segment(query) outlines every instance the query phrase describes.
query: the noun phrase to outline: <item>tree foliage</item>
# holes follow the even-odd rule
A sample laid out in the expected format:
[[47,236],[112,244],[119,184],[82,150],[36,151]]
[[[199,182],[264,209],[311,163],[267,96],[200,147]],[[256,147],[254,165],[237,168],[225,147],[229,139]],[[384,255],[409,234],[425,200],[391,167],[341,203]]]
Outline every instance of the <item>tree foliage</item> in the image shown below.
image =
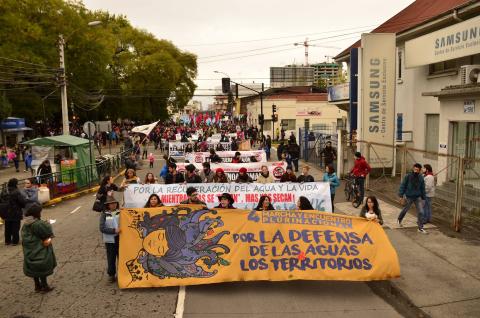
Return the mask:
[[[182,109],[191,98],[195,89],[194,79],[197,74],[196,56],[190,53],[181,51],[172,42],[158,39],[148,32],[133,27],[124,16],[111,14],[104,11],[90,11],[79,1],[47,0],[1,0],[0,5],[0,89],[7,94],[2,97],[2,105],[12,105],[12,115],[24,116],[30,120],[42,119],[45,105],[45,117],[59,119],[61,115],[58,81],[59,58],[58,41],[60,33],[65,37],[65,58],[69,106],[72,102],[75,113],[85,119],[118,118],[128,118],[146,121],[168,117],[167,105]],[[101,25],[94,27],[87,26],[90,21],[102,21]],[[13,60],[25,61],[33,64],[20,63]]]

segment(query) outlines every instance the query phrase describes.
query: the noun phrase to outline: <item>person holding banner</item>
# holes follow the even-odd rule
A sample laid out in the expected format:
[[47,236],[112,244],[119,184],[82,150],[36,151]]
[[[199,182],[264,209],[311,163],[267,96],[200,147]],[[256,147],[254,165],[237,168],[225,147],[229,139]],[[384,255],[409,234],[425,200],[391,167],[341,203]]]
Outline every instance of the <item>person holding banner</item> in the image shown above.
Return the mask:
[[187,197],[189,197],[185,200],[180,202],[180,204],[197,204],[201,205],[206,206],[206,203],[202,201],[198,198],[198,192],[196,188],[194,187],[188,187],[186,191]]
[[124,180],[122,182],[120,187],[121,189],[125,189],[126,188],[128,184],[138,184],[140,183],[140,179],[136,176],[136,174],[135,170],[131,169],[127,169]]
[[232,163],[239,163],[243,162],[241,160],[241,153],[237,151],[232,159]]
[[297,182],[303,183],[304,182],[314,182],[314,180],[313,176],[309,175],[309,166],[305,166],[303,167],[302,168],[302,175],[301,175],[297,178]]
[[222,159],[218,156],[213,148],[211,149],[210,150],[210,157],[209,155],[210,162],[215,163],[221,163],[222,161]]
[[237,209],[232,205],[234,204],[234,200],[232,196],[228,193],[223,193],[223,194],[218,197],[218,198],[220,202],[218,206],[216,206],[216,208],[229,209]]
[[196,167],[192,164],[190,164],[185,167],[186,171],[185,182],[188,183],[202,183],[202,179],[201,178],[197,173],[196,175]]
[[177,169],[177,165],[174,163],[169,163],[168,168],[168,172],[165,179],[165,184],[180,184],[185,182],[185,179],[183,174],[182,173],[178,173],[176,169]]
[[227,177],[222,168],[217,168],[215,172],[214,178],[213,179],[214,183],[229,183],[228,177]]
[[261,172],[256,181],[258,183],[265,184],[270,183],[274,183],[274,179],[273,178],[270,174],[267,166],[265,165],[264,164],[261,168]]
[[297,210],[301,211],[310,210],[314,210],[309,200],[304,196],[300,196],[296,202]]
[[259,200],[259,202],[255,210],[260,211],[264,211],[275,210],[272,204],[271,203],[270,197],[267,195],[262,195]]
[[214,174],[212,170],[209,162],[202,162],[203,170],[200,174],[200,177],[203,183],[213,183],[214,181]]
[[253,180],[247,173],[247,169],[244,167],[243,167],[239,169],[239,173],[237,179],[234,181],[237,183],[252,183],[253,181]]
[[293,171],[293,170],[292,166],[287,166],[286,171],[282,176],[280,180],[280,182],[297,182],[297,178]]
[[119,204],[117,200],[111,195],[105,202],[105,208],[100,217],[100,231],[102,234],[106,249],[107,259],[107,272],[109,276],[109,281],[113,283],[115,280],[117,260],[119,253],[119,236],[120,230],[119,223],[120,217]]
[[378,202],[375,196],[368,196],[366,200],[366,202],[363,208],[362,208],[359,216],[367,219],[368,220],[372,220],[377,222],[381,225],[383,225],[383,220],[379,206]]
[[332,212],[334,212],[334,201],[336,188],[340,185],[340,182],[338,178],[335,173],[335,170],[332,164],[330,164],[326,166],[326,173],[323,174],[323,182],[328,182],[330,186],[330,194],[331,198]]
[[157,194],[151,194],[146,203],[144,207],[147,208],[152,208],[164,206],[163,203],[160,198]]
[[142,184],[157,184],[158,182],[158,181],[155,177],[153,173],[150,172],[146,174],[144,183]]

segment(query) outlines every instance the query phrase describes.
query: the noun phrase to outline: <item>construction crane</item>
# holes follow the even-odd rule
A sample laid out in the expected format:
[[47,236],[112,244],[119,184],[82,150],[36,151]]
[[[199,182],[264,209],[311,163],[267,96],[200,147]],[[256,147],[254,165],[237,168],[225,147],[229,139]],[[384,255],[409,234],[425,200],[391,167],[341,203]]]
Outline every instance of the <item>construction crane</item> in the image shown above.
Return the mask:
[[309,66],[308,59],[308,51],[310,46],[318,47],[329,48],[340,49],[339,47],[331,46],[320,45],[310,44],[308,39],[307,37],[303,43],[299,42],[294,43],[295,46],[298,46],[303,45],[305,48],[305,66]]

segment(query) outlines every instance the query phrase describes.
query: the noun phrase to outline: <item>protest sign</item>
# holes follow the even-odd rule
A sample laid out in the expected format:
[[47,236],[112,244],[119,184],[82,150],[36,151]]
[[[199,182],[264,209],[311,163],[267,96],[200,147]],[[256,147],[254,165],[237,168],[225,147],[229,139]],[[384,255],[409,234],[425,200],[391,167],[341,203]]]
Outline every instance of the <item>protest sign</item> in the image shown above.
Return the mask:
[[[175,158],[181,158],[185,157],[185,148],[187,144],[192,144],[193,147],[194,143],[190,142],[170,141],[168,145],[169,152],[169,156]],[[218,146],[221,145],[222,149],[226,151],[230,151],[231,149],[231,144],[228,142],[207,142],[207,145],[209,149],[214,148],[212,149],[217,149]]]
[[321,182],[310,182],[308,183],[278,183],[262,184],[252,183],[248,184],[232,183],[220,183],[182,184],[156,184],[140,185],[136,184],[128,185],[124,193],[124,197],[125,207],[132,208],[143,207],[151,194],[155,193],[159,196],[164,205],[170,206],[178,204],[182,201],[187,199],[186,192],[187,187],[193,186],[197,189],[199,199],[207,204],[208,208],[212,208],[218,204],[218,196],[223,193],[227,193],[231,194],[234,200],[234,207],[244,209],[253,209],[257,206],[259,199],[262,194],[268,194],[275,209],[280,209],[287,210],[296,208],[296,202],[300,196],[306,197],[310,202],[315,210],[332,212],[330,196],[330,190],[329,183]]
[[195,206],[122,209],[120,219],[120,247],[118,271],[118,281],[120,288],[131,288],[191,285],[238,281],[334,280],[355,281],[385,280],[400,277],[400,268],[397,254],[384,231],[378,223],[357,217],[338,215],[316,211],[261,211],[221,209],[210,210]]
[[[264,150],[257,150],[253,151],[240,151],[240,158],[242,162],[251,162],[250,158],[254,156],[257,162],[267,162],[266,154]],[[209,162],[210,152],[196,152],[192,153],[185,153],[185,160],[187,160],[191,163],[198,163]],[[219,151],[215,153],[221,158],[223,163],[231,163],[235,155],[236,151]]]
[[[255,182],[261,172],[261,167],[265,165],[268,169],[274,180],[280,180],[281,176],[285,173],[287,166],[287,162],[265,162],[263,163],[259,162],[255,163],[249,162],[251,163],[243,163],[239,164],[235,163],[211,163],[211,169],[214,171],[219,168],[222,168],[230,181],[235,181],[238,176],[239,169],[243,167],[247,169],[247,173]],[[177,163],[177,171],[181,172],[185,172],[185,166],[189,165],[190,163]],[[202,164],[198,163],[192,163],[196,167],[197,171],[203,169]]]

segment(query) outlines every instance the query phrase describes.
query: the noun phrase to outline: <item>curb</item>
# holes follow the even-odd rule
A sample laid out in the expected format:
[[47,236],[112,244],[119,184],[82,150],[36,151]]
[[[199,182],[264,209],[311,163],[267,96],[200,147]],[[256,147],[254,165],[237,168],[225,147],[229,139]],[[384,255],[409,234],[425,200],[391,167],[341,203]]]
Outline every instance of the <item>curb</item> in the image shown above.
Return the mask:
[[[98,191],[99,187],[98,185],[97,185],[87,189],[77,192],[69,194],[56,198],[50,200],[44,203],[43,206],[46,207],[54,205],[60,203],[60,202],[72,199],[77,198],[85,194],[96,192]],[[121,171],[120,172],[120,173],[113,177],[115,181],[119,176],[124,175],[125,169]]]

